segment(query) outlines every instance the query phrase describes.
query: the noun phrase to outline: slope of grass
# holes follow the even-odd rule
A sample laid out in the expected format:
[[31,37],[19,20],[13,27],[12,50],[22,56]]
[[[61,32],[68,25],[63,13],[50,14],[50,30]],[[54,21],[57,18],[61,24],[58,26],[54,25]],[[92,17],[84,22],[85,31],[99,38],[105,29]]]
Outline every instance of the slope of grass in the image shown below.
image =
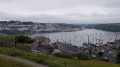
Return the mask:
[[16,61],[6,58],[2,57],[0,57],[0,67],[33,67],[31,66],[26,64]]
[[[39,55],[39,58],[37,54],[32,53],[19,50],[16,50],[16,56],[30,60],[35,61],[33,62],[38,62],[44,64],[45,64],[51,67],[65,67],[64,61],[65,62],[67,62],[67,67],[120,67],[120,65],[119,64],[109,63],[101,61],[93,60],[84,60],[86,61],[82,60],[77,60],[71,59],[59,58],[54,56],[48,55],[50,56],[46,55]],[[0,53],[10,55],[12,54],[12,50],[13,49],[9,48],[0,47]]]

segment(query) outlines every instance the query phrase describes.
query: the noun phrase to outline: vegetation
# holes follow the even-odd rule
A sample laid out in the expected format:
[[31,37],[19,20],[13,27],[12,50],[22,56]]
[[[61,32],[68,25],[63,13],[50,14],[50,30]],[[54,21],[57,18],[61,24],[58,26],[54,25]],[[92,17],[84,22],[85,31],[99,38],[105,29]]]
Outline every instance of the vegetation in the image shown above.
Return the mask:
[[31,38],[27,36],[21,35],[15,37],[16,42],[21,43],[33,43],[35,39]]
[[[31,38],[27,36],[20,35],[15,37],[13,36],[9,36],[11,35],[7,36],[0,36],[0,46],[3,47],[13,47],[13,46],[17,48],[17,49],[26,50],[24,51],[29,51],[30,49],[28,45],[30,43],[34,42],[35,39]],[[15,43],[16,40],[16,45]]]
[[34,67],[29,65],[16,61],[14,61],[14,60],[2,57],[0,57],[0,67]]
[[120,64],[120,51],[117,55],[116,59],[118,64],[119,62]]
[[118,49],[120,52],[120,45]]
[[8,30],[2,29],[0,32],[1,33],[12,35],[21,34],[26,34],[27,33],[31,31],[29,30],[20,31],[18,30]]
[[88,28],[92,28],[102,30],[115,32],[119,32],[120,30],[120,24],[95,24],[86,26]]
[[103,57],[101,56],[105,53],[101,52],[98,52],[98,56],[101,57]]
[[107,31],[111,31],[116,32],[120,31],[120,26],[113,24],[100,24],[102,25],[98,25],[93,28],[103,30]]
[[79,60],[88,60],[89,59],[87,54],[81,53],[80,52],[77,56]]
[[62,52],[56,52],[54,55],[54,56],[59,57],[71,59],[73,59],[73,55],[72,57],[70,54]]
[[59,28],[57,27],[67,28],[65,27],[72,28],[81,28],[81,25],[77,24],[70,24],[60,23],[56,23],[58,26],[55,25],[54,27]]
[[[67,63],[67,67],[119,67],[120,65],[118,64],[109,63],[101,61],[93,60],[77,60],[71,59],[61,58],[53,56],[43,55],[40,54],[39,57],[40,61],[39,59],[40,62],[39,63],[45,64],[51,67],[64,67],[65,66],[64,61],[68,62]],[[19,50],[16,49],[16,56],[23,58],[25,58],[29,60],[31,60],[37,62],[38,60],[38,55],[33,53],[23,51]],[[0,47],[0,53],[4,54],[11,55],[12,51],[12,49],[10,48]]]
[[24,43],[16,43],[16,48],[19,49],[26,51],[30,51],[30,46],[29,48],[28,44]]
[[15,40],[13,36],[7,36],[3,37],[5,36],[0,36],[0,46],[5,47],[10,47],[15,44],[14,43]]
[[26,51],[29,51],[30,50],[30,46],[29,48],[28,44],[33,43],[35,39],[27,36],[21,35],[17,35],[19,36],[15,36],[16,48],[19,49]]

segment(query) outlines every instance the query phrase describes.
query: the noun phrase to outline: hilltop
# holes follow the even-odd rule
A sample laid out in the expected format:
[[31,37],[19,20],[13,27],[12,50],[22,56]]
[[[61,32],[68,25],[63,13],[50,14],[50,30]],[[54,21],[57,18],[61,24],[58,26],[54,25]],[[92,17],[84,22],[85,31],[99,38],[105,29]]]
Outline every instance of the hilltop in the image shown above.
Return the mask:
[[[23,58],[36,62],[40,63],[47,65],[51,67],[64,67],[65,65],[65,61],[67,65],[67,67],[119,67],[120,65],[118,64],[111,63],[95,60],[79,60],[71,59],[61,58],[53,56],[41,54],[38,56],[37,54],[23,51],[21,50],[16,49],[16,58],[17,56]],[[11,55],[12,53],[12,49],[10,48],[0,47],[0,53],[8,55]],[[38,62],[38,58],[39,58],[39,62]]]

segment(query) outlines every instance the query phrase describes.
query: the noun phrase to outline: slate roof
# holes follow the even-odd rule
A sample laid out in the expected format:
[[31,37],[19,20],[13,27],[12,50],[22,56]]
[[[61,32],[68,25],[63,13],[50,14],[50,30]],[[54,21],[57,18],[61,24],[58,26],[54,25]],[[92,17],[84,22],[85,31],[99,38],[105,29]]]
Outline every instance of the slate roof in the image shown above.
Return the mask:
[[35,50],[39,45],[37,41],[36,41],[31,44],[29,44],[29,45],[31,49],[31,50]]
[[0,33],[0,36],[7,36],[7,34]]
[[39,45],[39,44],[37,39],[34,43],[30,44],[29,45],[31,49],[31,50],[35,50],[38,51],[42,53],[52,53],[54,51],[48,47],[47,46]]
[[34,50],[36,50],[42,53],[52,53],[53,51],[53,49],[49,49],[51,48],[44,46],[40,45]]
[[105,52],[101,58],[104,59],[105,59],[106,56],[108,60],[111,60],[116,61],[116,56],[118,52],[119,51],[113,50],[111,51],[109,51]]
[[112,59],[110,60],[116,60],[116,56],[115,56],[108,54],[102,54],[104,55],[100,58],[104,59],[106,56],[108,60]]
[[68,44],[62,43],[58,43],[60,44],[57,44],[58,49],[64,52],[66,52],[72,54],[76,54],[80,53],[80,50],[79,49],[72,46]]

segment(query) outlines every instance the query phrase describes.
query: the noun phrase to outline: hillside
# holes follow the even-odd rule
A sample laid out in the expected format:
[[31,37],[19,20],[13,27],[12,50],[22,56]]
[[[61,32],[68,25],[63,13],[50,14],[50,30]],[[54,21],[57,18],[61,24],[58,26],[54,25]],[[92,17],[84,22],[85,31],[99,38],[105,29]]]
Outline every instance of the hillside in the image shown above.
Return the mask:
[[[119,67],[120,65],[118,64],[111,63],[95,60],[79,60],[71,59],[61,58],[49,55],[45,55],[41,54],[39,55],[32,53],[19,50],[16,49],[16,56],[30,60],[35,62],[39,62],[38,63],[47,65],[51,67],[64,67],[65,65],[65,61],[67,63],[67,67]],[[2,54],[11,55],[12,53],[12,49],[10,48],[0,47],[0,53]]]
[[116,23],[117,24],[95,24],[87,25],[86,28],[92,28],[102,30],[114,32],[120,32],[120,24]]
[[16,61],[14,61],[14,60],[3,57],[0,57],[0,67],[34,67],[29,65]]

